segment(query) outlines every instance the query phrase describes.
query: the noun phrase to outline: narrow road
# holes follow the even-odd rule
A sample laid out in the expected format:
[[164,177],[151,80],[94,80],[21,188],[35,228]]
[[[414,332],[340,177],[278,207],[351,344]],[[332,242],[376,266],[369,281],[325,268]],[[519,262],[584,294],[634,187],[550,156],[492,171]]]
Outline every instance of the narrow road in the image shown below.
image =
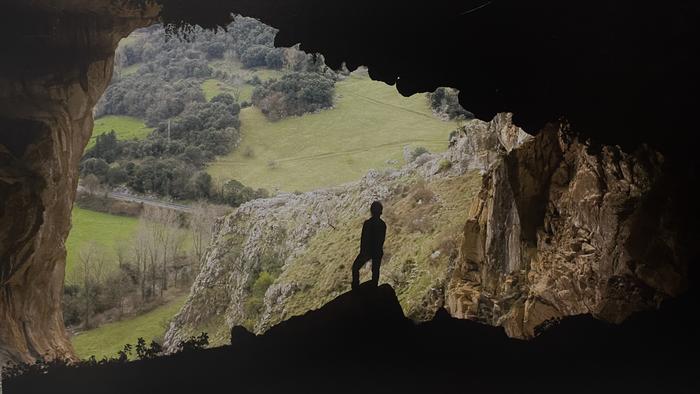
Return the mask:
[[167,202],[159,200],[140,197],[135,196],[123,193],[110,192],[108,197],[118,200],[139,203],[143,204],[157,207],[170,209],[182,212],[188,213],[192,212],[193,208],[189,206],[185,205]]

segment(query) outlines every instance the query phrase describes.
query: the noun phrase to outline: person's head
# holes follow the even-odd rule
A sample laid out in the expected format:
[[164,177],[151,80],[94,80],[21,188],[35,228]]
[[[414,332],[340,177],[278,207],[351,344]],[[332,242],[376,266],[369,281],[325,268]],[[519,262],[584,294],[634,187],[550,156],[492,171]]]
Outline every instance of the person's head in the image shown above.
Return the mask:
[[380,217],[382,214],[383,208],[382,204],[378,201],[375,201],[371,204],[370,211],[373,217]]

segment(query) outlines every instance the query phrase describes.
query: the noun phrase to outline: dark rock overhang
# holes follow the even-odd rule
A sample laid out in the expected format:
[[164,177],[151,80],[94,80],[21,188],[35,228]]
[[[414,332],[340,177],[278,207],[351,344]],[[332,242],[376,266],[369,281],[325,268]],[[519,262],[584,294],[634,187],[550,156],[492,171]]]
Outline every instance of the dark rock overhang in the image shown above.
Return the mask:
[[565,2],[553,0],[520,1],[514,0],[441,0],[414,2],[365,0],[343,1],[311,0],[243,0],[229,1],[215,0],[191,2],[163,0],[165,17],[209,26],[222,22],[212,17],[228,6],[232,12],[256,17],[279,29],[277,45],[289,46],[299,43],[306,51],[322,53],[333,68],[346,61],[350,67],[367,64],[373,78],[393,84],[405,95],[433,90],[440,85],[459,88],[462,105],[483,120],[489,120],[498,112],[513,112],[515,123],[532,133],[540,130],[545,123],[565,116],[575,129],[601,143],[622,145],[631,148],[642,142],[650,143],[665,151],[682,150],[695,145],[697,132],[695,125],[687,120],[697,104],[698,47],[700,4],[691,1],[651,2],[605,1]]
[[[550,0],[521,1],[509,0],[486,0],[402,2],[374,0],[333,1],[321,0],[198,0],[120,0],[95,2],[74,0],[57,5],[53,1],[11,2],[26,11],[27,4],[42,12],[51,12],[60,7],[66,8],[65,18],[80,12],[93,14],[97,24],[106,12],[124,19],[148,15],[144,10],[156,4],[162,5],[161,19],[176,26],[195,24],[210,28],[228,24],[230,12],[255,17],[280,29],[277,45],[289,46],[299,43],[306,51],[322,53],[331,67],[367,65],[373,78],[393,84],[404,94],[431,91],[440,86],[453,86],[461,91],[460,102],[480,119],[490,120],[497,112],[515,112],[515,122],[530,132],[536,132],[547,122],[566,117],[577,131],[598,142],[633,147],[645,141],[665,151],[685,150],[696,142],[696,127],[688,119],[697,102],[698,37],[700,6],[697,2],[678,0],[661,4],[619,1],[565,2]],[[47,23],[40,18],[4,11],[3,25],[4,46],[27,45],[16,39],[28,23]],[[77,55],[59,48],[52,56],[58,58]],[[88,54],[102,57],[100,47]]]

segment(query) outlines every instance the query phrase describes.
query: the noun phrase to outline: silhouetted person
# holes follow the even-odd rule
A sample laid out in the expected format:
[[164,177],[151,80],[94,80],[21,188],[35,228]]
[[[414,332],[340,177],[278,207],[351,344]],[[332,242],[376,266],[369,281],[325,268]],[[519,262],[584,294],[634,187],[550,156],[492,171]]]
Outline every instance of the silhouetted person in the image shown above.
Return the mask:
[[352,289],[359,287],[359,270],[368,260],[372,260],[372,282],[376,286],[378,285],[381,260],[383,256],[383,246],[386,234],[386,224],[380,217],[384,208],[380,202],[376,201],[371,204],[370,210],[372,217],[364,222],[361,237],[360,251],[352,266]]

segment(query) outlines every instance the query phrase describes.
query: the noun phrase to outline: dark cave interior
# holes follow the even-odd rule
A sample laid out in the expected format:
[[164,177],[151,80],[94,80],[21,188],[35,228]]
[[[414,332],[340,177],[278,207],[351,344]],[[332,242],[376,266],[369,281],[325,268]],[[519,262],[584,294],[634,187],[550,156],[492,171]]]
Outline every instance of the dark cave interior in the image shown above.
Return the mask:
[[[438,85],[459,88],[461,105],[485,121],[500,112],[512,112],[516,123],[534,135],[548,123],[565,118],[581,139],[597,144],[619,145],[632,152],[645,143],[663,152],[672,171],[671,191],[680,206],[688,209],[679,229],[691,244],[698,234],[693,228],[697,212],[692,191],[697,175],[697,124],[693,119],[697,107],[700,3],[682,0],[662,4],[603,1],[569,3],[550,0],[524,2],[503,0],[435,1],[414,4],[385,1],[261,0],[174,0],[70,1],[58,6],[52,1],[11,1],[4,5],[0,20],[0,50],[5,60],[0,66],[0,109],[0,141],[9,153],[0,150],[0,181],[13,185],[0,190],[0,195],[13,210],[2,209],[0,279],[10,301],[7,308],[0,298],[0,318],[27,322],[40,315],[53,316],[58,312],[51,305],[29,306],[40,297],[56,298],[60,291],[49,279],[55,275],[45,245],[60,244],[71,226],[66,222],[78,177],[52,168],[76,167],[78,150],[88,141],[86,121],[111,72],[110,65],[116,42],[135,28],[161,21],[170,25],[174,34],[185,34],[190,23],[213,29],[228,24],[231,12],[258,18],[280,30],[275,43],[283,47],[300,43],[304,51],[322,53],[330,67],[368,65],[371,78],[395,85],[403,95],[434,90]],[[647,355],[632,339],[615,348],[596,349],[619,357],[595,367],[601,374],[595,382],[619,379],[610,388],[626,388],[625,380],[642,372],[649,379],[636,381],[636,389],[659,392],[649,366],[677,356],[669,366],[680,367],[669,376],[687,378],[684,360],[692,352],[674,353],[691,334],[678,328],[690,323],[684,311],[696,304],[693,292],[662,317],[676,320],[669,327],[657,322],[638,328],[638,322],[658,317],[643,317],[613,334],[618,339],[633,331],[631,338],[642,342],[659,334]],[[67,106],[34,86],[75,82],[85,93]],[[24,219],[36,223],[49,216],[64,218],[55,226],[26,234],[11,227],[17,222],[15,212],[32,212]],[[456,389],[447,379],[460,371],[452,364],[444,370],[433,366],[414,389],[429,389],[432,379],[442,379],[445,388]],[[490,366],[511,357],[522,367],[538,349],[512,353],[499,340],[493,341],[504,348],[486,358]],[[360,371],[370,375],[385,367],[390,378],[406,372],[390,368],[393,355]],[[565,380],[573,372],[550,361],[544,364]],[[36,334],[63,328],[54,318],[35,330]],[[553,350],[561,346],[568,326],[551,335]],[[488,388],[487,380],[476,385],[485,392],[514,388],[505,383]],[[617,377],[603,369],[635,360]],[[574,364],[579,370],[596,357],[591,349]],[[445,357],[446,363],[460,358],[458,354],[434,354],[429,348],[423,356]],[[697,251],[690,251],[690,277],[696,277]],[[1,341],[29,335],[14,327]],[[324,349],[317,349],[318,359],[304,361],[309,369],[318,367]],[[248,388],[271,387],[253,379],[263,376],[251,375]],[[523,366],[517,377],[524,379],[537,368]],[[19,253],[41,263],[22,264],[16,260]],[[73,119],[68,125],[55,121],[67,111]],[[61,349],[66,344],[48,341],[39,346]],[[588,343],[575,343],[573,351],[585,352]],[[439,333],[424,336],[428,349]],[[33,123],[39,119],[52,126],[47,131]],[[453,328],[444,343],[460,338]],[[142,379],[142,371],[131,370],[129,376]],[[381,305],[391,305],[392,297],[384,297]],[[32,143],[49,135],[52,142]],[[386,327],[400,327],[398,317]],[[414,365],[411,373],[421,374],[421,367]],[[329,375],[324,384],[343,376]],[[35,243],[43,248],[41,254],[32,249]],[[220,362],[229,356],[212,354]],[[279,376],[294,379],[289,370]],[[585,323],[569,332],[582,332]],[[469,345],[454,348],[468,353]],[[575,354],[567,354],[564,360],[575,360]],[[555,384],[546,386],[554,392],[560,387]],[[608,328],[595,327],[600,336]],[[335,366],[349,369],[352,365],[340,363]],[[300,352],[304,348],[289,348],[288,352]],[[286,370],[280,361],[275,371]],[[592,383],[579,391],[598,387]],[[410,341],[412,332],[400,337]],[[57,384],[47,379],[39,384]]]

